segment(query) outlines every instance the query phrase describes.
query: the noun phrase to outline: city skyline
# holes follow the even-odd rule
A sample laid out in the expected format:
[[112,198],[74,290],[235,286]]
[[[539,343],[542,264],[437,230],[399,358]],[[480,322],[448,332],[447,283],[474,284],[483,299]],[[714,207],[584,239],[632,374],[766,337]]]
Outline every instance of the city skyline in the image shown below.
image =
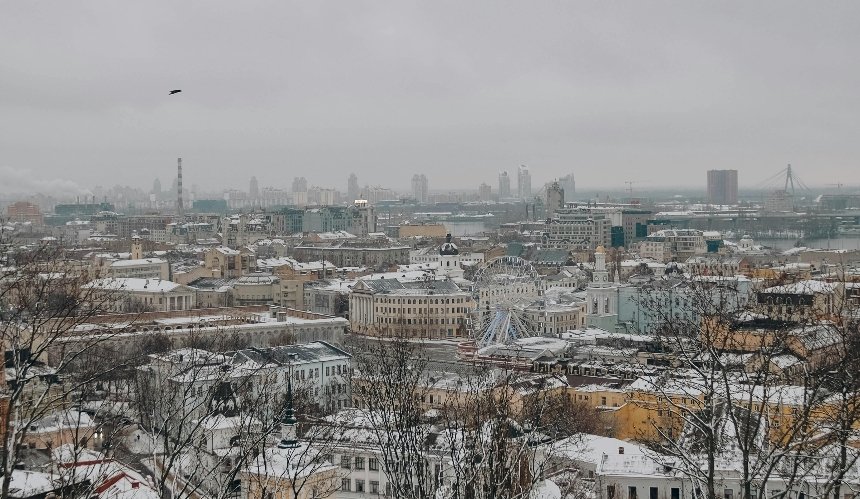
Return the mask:
[[798,2],[729,3],[699,6],[665,3],[508,5],[501,7],[480,1],[460,6],[408,4],[378,7],[289,4],[256,9],[225,3],[213,4],[202,17],[196,7],[150,1],[131,10],[108,2],[82,11],[72,6],[15,5],[0,23],[0,49],[6,69],[0,106],[0,171],[6,192],[36,184],[54,191],[85,191],[98,184],[144,187],[155,177],[170,178],[176,157],[184,157],[188,179],[207,191],[226,185],[246,185],[249,172],[263,185],[282,186],[293,176],[306,176],[310,184],[323,185],[354,172],[368,185],[409,186],[410,171],[439,172],[436,189],[494,182],[495,172],[529,166],[537,186],[574,171],[581,186],[623,189],[626,180],[643,187],[700,185],[702,170],[735,169],[753,184],[790,163],[822,184],[850,183],[856,156],[857,72],[850,63],[860,44],[853,22],[860,6],[842,2],[825,9]]

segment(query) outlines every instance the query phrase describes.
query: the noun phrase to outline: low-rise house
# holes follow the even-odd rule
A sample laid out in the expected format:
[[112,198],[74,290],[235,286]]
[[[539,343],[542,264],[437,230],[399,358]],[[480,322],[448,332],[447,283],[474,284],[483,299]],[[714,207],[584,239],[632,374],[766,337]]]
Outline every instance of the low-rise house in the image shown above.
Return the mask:
[[101,447],[101,438],[96,434],[99,426],[87,413],[74,409],[56,410],[37,420],[29,422],[22,444],[35,449],[50,449],[69,444],[75,445],[82,448],[95,449]]
[[148,478],[133,468],[100,452],[90,450],[71,444],[66,444],[52,450],[52,470],[60,483],[69,485],[74,484],[74,488],[80,492],[87,492],[90,499],[160,499],[161,495],[151,484]]
[[793,321],[819,320],[833,318],[835,313],[841,308],[844,288],[840,284],[814,280],[803,280],[792,283],[766,288],[756,293],[756,299],[759,310],[774,319]]

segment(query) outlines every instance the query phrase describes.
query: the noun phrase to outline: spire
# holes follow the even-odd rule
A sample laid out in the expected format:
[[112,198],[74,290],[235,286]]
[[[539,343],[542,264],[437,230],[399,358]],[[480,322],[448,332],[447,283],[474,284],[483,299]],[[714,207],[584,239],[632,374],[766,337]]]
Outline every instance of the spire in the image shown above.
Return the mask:
[[296,429],[297,420],[295,416],[293,405],[292,382],[291,384],[292,376],[288,377],[287,393],[284,411],[281,420],[281,440],[277,446],[283,449],[290,448],[294,448],[298,447],[298,441]]

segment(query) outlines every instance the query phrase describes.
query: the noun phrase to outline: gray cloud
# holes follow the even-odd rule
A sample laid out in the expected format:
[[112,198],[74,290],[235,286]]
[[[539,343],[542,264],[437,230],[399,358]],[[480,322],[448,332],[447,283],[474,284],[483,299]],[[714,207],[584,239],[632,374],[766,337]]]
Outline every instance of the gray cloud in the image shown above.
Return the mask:
[[91,195],[91,192],[71,180],[59,178],[45,178],[29,170],[0,166],[0,176],[3,180],[0,184],[0,194],[32,193],[36,192],[54,196],[64,196]]
[[[413,172],[427,172],[432,188],[473,187],[484,180],[493,184],[496,171],[528,163],[537,182],[574,171],[580,184],[621,188],[626,178],[651,187],[673,184],[702,185],[708,168],[738,168],[742,186],[757,183],[791,162],[808,183],[859,182],[856,172],[860,70],[854,65],[860,44],[857,2],[810,3],[789,1],[696,3],[683,2],[479,2],[165,2],[11,3],[0,18],[0,164],[34,171],[45,178],[66,177],[82,185],[125,183],[148,187],[153,177],[170,178],[177,156],[184,157],[188,180],[205,188],[245,184],[252,174],[264,185],[288,186],[293,176],[304,175],[313,183],[344,188],[349,171],[357,171],[361,183],[406,186]],[[183,94],[167,97],[169,88],[183,88]]]

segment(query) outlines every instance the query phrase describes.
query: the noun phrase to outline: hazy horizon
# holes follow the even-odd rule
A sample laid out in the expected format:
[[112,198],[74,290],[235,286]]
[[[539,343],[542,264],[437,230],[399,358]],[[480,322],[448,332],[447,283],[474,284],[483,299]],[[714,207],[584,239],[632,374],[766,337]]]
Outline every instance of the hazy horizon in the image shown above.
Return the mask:
[[10,194],[40,187],[50,194],[84,192],[95,186],[127,185],[147,190],[155,177],[168,189],[174,177],[176,156],[184,158],[185,184],[209,192],[225,186],[246,191],[252,174],[262,185],[289,189],[293,177],[305,176],[309,184],[346,190],[347,175],[355,171],[361,184],[407,190],[413,173],[427,174],[431,190],[475,189],[484,181],[497,190],[497,172],[507,169],[515,189],[517,166],[529,165],[535,190],[551,179],[574,173],[579,190],[623,191],[628,180],[639,190],[704,189],[707,169],[738,169],[740,190],[750,188],[790,164],[808,185],[860,184],[856,170],[860,71],[853,62],[860,49],[860,6],[854,2],[819,4],[788,1],[697,3],[670,2],[562,3],[506,3],[483,1],[466,2],[181,3],[160,1],[133,4],[102,1],[84,4],[15,2],[8,5],[0,22],[0,192]]

